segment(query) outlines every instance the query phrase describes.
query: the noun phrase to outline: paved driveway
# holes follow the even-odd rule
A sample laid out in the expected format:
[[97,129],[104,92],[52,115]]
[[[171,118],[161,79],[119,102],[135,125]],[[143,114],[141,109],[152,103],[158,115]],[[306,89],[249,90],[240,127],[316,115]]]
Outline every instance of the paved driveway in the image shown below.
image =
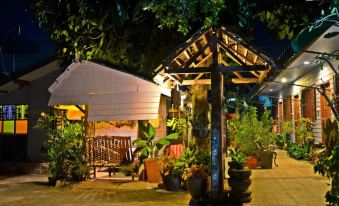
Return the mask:
[[291,158],[287,156],[286,151],[278,151],[278,157],[277,161],[278,167],[273,167],[273,169],[263,170],[258,169],[252,171],[252,178],[253,182],[250,190],[252,190],[252,202],[244,205],[248,206],[319,206],[326,205],[324,197],[326,192],[329,188],[329,181],[325,178],[313,172],[313,166],[310,162],[291,159]]
[[[142,182],[135,182],[115,183],[103,180],[99,181],[87,181],[75,186],[71,188],[54,188],[46,185],[47,180],[46,176],[32,175],[9,177],[0,177],[0,206],[51,206],[58,205],[68,206],[72,205],[87,206],[104,206],[108,205],[112,206],[116,205],[129,206],[139,205],[144,206],[154,206],[187,205],[191,196],[184,192],[170,192],[152,188],[156,185]],[[324,196],[329,187],[327,179],[313,173],[313,167],[309,162],[293,160],[287,156],[285,151],[278,151],[278,161],[279,167],[275,167],[270,170],[253,170],[252,178],[253,182],[251,187],[253,199],[251,203],[244,204],[247,206],[317,206],[325,205]]]

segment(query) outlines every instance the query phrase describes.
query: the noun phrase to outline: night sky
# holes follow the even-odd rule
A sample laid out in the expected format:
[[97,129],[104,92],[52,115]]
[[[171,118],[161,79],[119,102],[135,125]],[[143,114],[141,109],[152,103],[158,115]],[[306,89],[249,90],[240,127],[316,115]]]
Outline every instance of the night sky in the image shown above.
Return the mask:
[[[21,25],[21,35],[27,38],[36,42],[41,46],[39,52],[34,54],[16,55],[16,70],[21,70],[19,69],[25,68],[33,64],[36,64],[54,55],[55,53],[55,44],[49,39],[49,35],[45,32],[42,31],[39,27],[34,21],[31,15],[26,11],[28,6],[29,0],[2,0],[0,6],[0,35],[9,34],[15,25]],[[10,54],[2,52],[5,66],[5,70],[8,72],[12,72],[12,59]],[[2,62],[0,57],[0,71],[4,71],[3,70]]]
[[[21,35],[27,38],[36,42],[40,45],[40,49],[38,53],[27,55],[16,55],[16,71],[21,69],[40,62],[55,54],[55,44],[49,39],[49,35],[45,32],[40,29],[38,25],[34,21],[31,15],[27,12],[27,8],[30,0],[2,0],[0,7],[0,35],[2,35],[10,32],[15,25],[21,25]],[[254,40],[253,45],[260,49],[264,51],[274,58],[278,57],[284,48],[288,45],[289,41],[282,41],[272,40],[268,35],[268,31],[263,24],[255,23],[254,26]],[[3,52],[2,54],[4,60],[5,70],[10,73],[12,69],[12,64],[11,55]],[[4,71],[3,70],[2,62],[0,57],[0,71]]]

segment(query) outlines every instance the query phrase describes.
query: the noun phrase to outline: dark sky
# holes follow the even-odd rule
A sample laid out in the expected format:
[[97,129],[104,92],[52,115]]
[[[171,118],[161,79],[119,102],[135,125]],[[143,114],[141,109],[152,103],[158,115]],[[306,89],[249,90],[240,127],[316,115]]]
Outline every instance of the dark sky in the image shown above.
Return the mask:
[[[17,55],[15,56],[16,70],[24,68],[30,65],[35,64],[42,61],[55,54],[55,46],[53,42],[49,39],[49,35],[45,32],[42,31],[39,27],[34,21],[31,15],[27,12],[27,8],[29,4],[30,0],[1,0],[0,7],[0,35],[9,34],[15,25],[20,25],[21,29],[21,35],[26,38],[34,41],[40,45],[40,49],[38,53],[33,54]],[[9,72],[12,70],[12,61],[11,55],[3,52],[4,63],[6,71]],[[0,57],[0,71],[3,71],[1,59]]]
[[[16,70],[24,68],[35,63],[41,62],[43,60],[55,54],[55,46],[53,42],[49,39],[49,35],[45,32],[41,30],[37,24],[34,21],[31,15],[27,12],[27,8],[29,4],[30,0],[1,0],[0,7],[0,35],[3,34],[9,33],[12,29],[14,25],[21,25],[21,35],[27,38],[36,42],[40,45],[40,50],[37,54],[23,55],[16,55]],[[274,58],[278,57],[284,48],[288,45],[289,41],[282,41],[272,40],[268,35],[268,31],[263,24],[255,23],[254,28],[254,46],[264,51]],[[10,54],[3,53],[5,69],[9,73],[12,69],[12,62]],[[3,70],[2,62],[0,57],[0,71],[4,71]]]

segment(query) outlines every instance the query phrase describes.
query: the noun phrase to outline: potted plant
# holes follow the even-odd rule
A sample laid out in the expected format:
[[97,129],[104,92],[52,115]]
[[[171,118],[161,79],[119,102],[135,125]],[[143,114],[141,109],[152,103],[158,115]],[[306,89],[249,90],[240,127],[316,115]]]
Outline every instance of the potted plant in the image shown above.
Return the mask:
[[185,169],[182,176],[183,180],[186,181],[187,187],[188,190],[192,198],[190,203],[195,202],[199,202],[203,201],[207,194],[208,190],[209,171],[209,167],[205,165],[201,164],[195,164]]
[[231,149],[228,149],[229,154],[231,157],[231,161],[228,163],[231,169],[235,169],[240,170],[244,169],[245,162],[246,160],[246,156],[242,153],[238,152],[233,148],[229,148]]
[[293,126],[292,121],[288,120],[283,120],[281,126],[281,131],[280,135],[281,135],[283,139],[282,140],[282,144],[283,142],[282,148],[286,148],[287,146],[287,145],[291,144],[291,134],[293,130]]
[[141,162],[144,162],[144,164],[140,165],[139,174],[145,169],[148,181],[153,182],[159,183],[162,179],[160,173],[160,162],[158,158],[157,158],[159,153],[164,147],[170,144],[178,139],[178,133],[173,133],[168,135],[155,141],[156,131],[153,126],[149,123],[145,126],[140,120],[139,123],[139,127],[143,135],[132,142],[137,145],[135,152],[140,153]]
[[246,160],[246,164],[248,168],[253,169],[257,168],[258,161],[257,154],[257,149],[255,141],[258,137],[259,133],[258,132],[260,128],[260,123],[257,118],[256,109],[255,107],[248,107],[248,109],[242,112],[239,119],[237,120],[238,122],[238,126],[236,131],[235,132],[235,140],[237,145],[238,151],[246,155],[247,156]]
[[258,127],[258,132],[259,134],[256,141],[256,145],[259,151],[259,153],[260,165],[262,169],[272,169],[273,156],[275,156],[275,160],[277,155],[274,151],[275,147],[274,142],[274,138],[275,134],[272,131],[272,124],[273,120],[270,116],[270,111],[266,109],[265,110],[261,116],[261,120],[260,123]]
[[[49,183],[54,186],[59,181],[61,186],[67,181],[77,181],[84,180],[87,176],[89,172],[89,169],[86,164],[84,157],[85,150],[84,137],[84,131],[81,123],[72,123],[67,120],[65,116],[54,114],[50,115],[42,113],[35,127],[36,128],[46,131],[47,137],[43,145],[44,153],[45,157],[49,164],[48,172],[49,172]],[[56,125],[56,127],[51,127],[51,125]]]
[[175,162],[178,160],[174,157],[170,156],[163,156],[161,160],[161,164],[160,171],[165,189],[171,191],[175,191],[180,190],[181,186],[181,176],[183,172],[183,170],[179,167],[175,167]]

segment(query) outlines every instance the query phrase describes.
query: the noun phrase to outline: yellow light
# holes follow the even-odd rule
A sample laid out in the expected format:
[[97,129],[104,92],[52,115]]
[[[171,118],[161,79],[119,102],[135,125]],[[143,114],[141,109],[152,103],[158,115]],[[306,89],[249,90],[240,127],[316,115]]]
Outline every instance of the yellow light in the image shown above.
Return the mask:
[[283,83],[286,83],[287,81],[287,77],[286,79],[285,77],[281,79],[282,84]]
[[304,65],[307,65],[311,63],[308,61],[304,61]]

